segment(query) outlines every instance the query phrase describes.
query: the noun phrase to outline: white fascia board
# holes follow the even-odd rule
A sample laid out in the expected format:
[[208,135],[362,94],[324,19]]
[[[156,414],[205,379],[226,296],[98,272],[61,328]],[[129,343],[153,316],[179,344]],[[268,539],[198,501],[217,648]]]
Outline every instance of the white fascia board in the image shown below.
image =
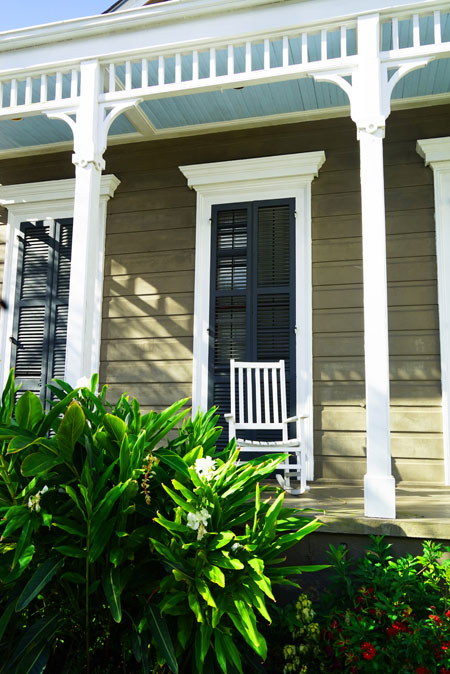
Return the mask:
[[337,3],[333,0],[229,0],[225,3],[221,0],[169,0],[168,2],[91,17],[0,33],[0,71],[15,71],[34,67],[38,64],[68,64],[91,58],[105,58],[111,55],[148,50],[150,42],[152,48],[187,45],[186,34],[192,41],[228,39],[232,36],[247,36],[323,24],[349,20],[366,13],[427,9],[431,10],[439,5],[435,0],[422,0],[416,3],[409,0],[349,0],[345,3]]

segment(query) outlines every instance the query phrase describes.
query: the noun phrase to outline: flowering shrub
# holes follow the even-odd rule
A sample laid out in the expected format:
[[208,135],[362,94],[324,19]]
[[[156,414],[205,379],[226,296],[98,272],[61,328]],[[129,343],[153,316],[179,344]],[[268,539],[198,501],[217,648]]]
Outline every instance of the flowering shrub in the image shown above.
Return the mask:
[[168,440],[168,433],[186,417],[185,399],[160,413],[141,414],[138,402],[123,395],[114,406],[106,402],[106,387],[98,394],[96,375],[88,386],[74,389],[61,380],[50,386],[54,401],[47,413],[36,396],[28,391],[16,400],[17,390],[11,373],[0,406],[0,674],[41,674],[45,671],[69,674],[106,674],[120,672],[188,673],[253,671],[252,652],[257,654],[256,668],[268,650],[259,628],[261,620],[271,622],[265,599],[273,600],[273,584],[296,584],[288,578],[310,568],[283,566],[285,552],[320,524],[300,517],[302,512],[283,508],[283,494],[276,488],[273,500],[261,500],[260,480],[268,476],[284,457],[279,455],[237,466],[238,453],[233,446],[218,454],[214,445],[221,431],[214,410],[184,421],[176,437]]
[[450,610],[447,604],[449,584],[449,561],[440,562],[441,545],[425,541],[422,555],[415,557],[408,555],[395,561],[389,554],[389,547],[381,537],[373,537],[371,549],[352,569],[344,548],[332,549],[335,574],[335,581],[322,621],[321,642],[328,664],[328,670],[354,674],[361,672],[394,672],[398,674],[447,674],[450,670]]

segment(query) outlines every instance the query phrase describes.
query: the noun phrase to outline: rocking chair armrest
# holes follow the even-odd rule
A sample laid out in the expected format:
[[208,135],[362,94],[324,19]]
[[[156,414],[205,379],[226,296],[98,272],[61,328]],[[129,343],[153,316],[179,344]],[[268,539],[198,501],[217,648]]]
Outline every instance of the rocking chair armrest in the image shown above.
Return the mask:
[[234,421],[234,415],[231,413],[227,413],[229,414],[224,414],[224,417],[228,424],[229,423]]
[[289,423],[309,418],[309,415],[299,415],[301,416],[296,416],[290,417],[284,420],[283,423]]

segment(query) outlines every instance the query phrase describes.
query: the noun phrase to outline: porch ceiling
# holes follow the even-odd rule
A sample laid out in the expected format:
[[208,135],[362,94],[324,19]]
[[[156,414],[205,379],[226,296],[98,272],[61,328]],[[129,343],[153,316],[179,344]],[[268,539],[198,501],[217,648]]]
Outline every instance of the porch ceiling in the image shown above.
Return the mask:
[[[110,14],[0,34],[0,72],[5,73],[0,82],[0,157],[33,152],[46,152],[72,148],[72,131],[61,119],[48,119],[45,114],[73,114],[81,100],[80,60],[99,58],[102,78],[98,102],[107,111],[121,106],[128,109],[114,121],[109,131],[109,143],[119,143],[297,121],[350,114],[348,96],[332,77],[321,77],[321,73],[336,72],[349,82],[358,60],[356,30],[360,0],[348,4],[346,16],[330,18],[329,0],[231,0],[224,9],[218,0],[174,0]],[[411,59],[433,59],[429,64],[402,77],[392,91],[392,107],[412,107],[450,101],[450,12],[439,8],[435,0],[421,0],[414,15],[415,3],[408,0],[395,0],[396,13],[390,15],[387,0],[379,0],[376,10],[372,0],[364,8],[380,12],[380,66],[395,78]]]

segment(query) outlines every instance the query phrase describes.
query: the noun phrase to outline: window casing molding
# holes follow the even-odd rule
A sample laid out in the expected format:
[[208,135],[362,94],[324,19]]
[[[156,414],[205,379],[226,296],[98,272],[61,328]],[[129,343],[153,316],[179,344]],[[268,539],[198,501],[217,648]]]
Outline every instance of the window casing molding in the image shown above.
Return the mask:
[[206,410],[208,405],[208,371],[210,299],[211,231],[211,218],[212,206],[231,203],[294,198],[296,215],[295,234],[296,333],[296,395],[297,415],[307,417],[302,420],[301,435],[307,456],[307,479],[313,480],[313,422],[312,367],[312,281],[311,258],[311,183],[325,161],[325,152],[312,152],[178,167],[187,178],[189,187],[197,191],[195,275],[192,404],[194,412],[198,409]]
[[[9,309],[2,311],[2,318],[0,330],[0,346],[2,354],[2,360],[0,368],[0,384],[3,388],[9,372],[11,360],[11,345],[10,338],[13,333],[14,310],[18,261],[20,224],[25,221],[50,220],[62,218],[72,218],[74,213],[75,178],[60,180],[4,186],[0,186],[0,204],[8,211],[2,299]],[[91,364],[91,372],[98,372],[100,353],[101,323],[104,268],[106,213],[107,202],[113,195],[120,182],[114,175],[106,175],[101,177],[101,193],[99,206],[98,231],[95,240],[95,253],[92,257],[96,262],[95,268],[89,268],[86,259],[83,268],[77,270],[77,274],[95,274],[95,293],[90,297],[84,309],[87,315],[91,316],[92,334],[89,357]],[[78,290],[71,281],[69,293],[69,317],[71,310],[71,301]],[[76,232],[74,228],[72,250],[77,244]],[[71,335],[67,334],[67,346],[71,340]]]
[[450,485],[450,226],[450,137],[417,140],[417,151],[424,159],[426,164],[432,168],[434,177],[435,216],[436,238],[436,252],[438,297],[440,350],[441,358],[441,373],[444,461],[444,480],[446,485]]

